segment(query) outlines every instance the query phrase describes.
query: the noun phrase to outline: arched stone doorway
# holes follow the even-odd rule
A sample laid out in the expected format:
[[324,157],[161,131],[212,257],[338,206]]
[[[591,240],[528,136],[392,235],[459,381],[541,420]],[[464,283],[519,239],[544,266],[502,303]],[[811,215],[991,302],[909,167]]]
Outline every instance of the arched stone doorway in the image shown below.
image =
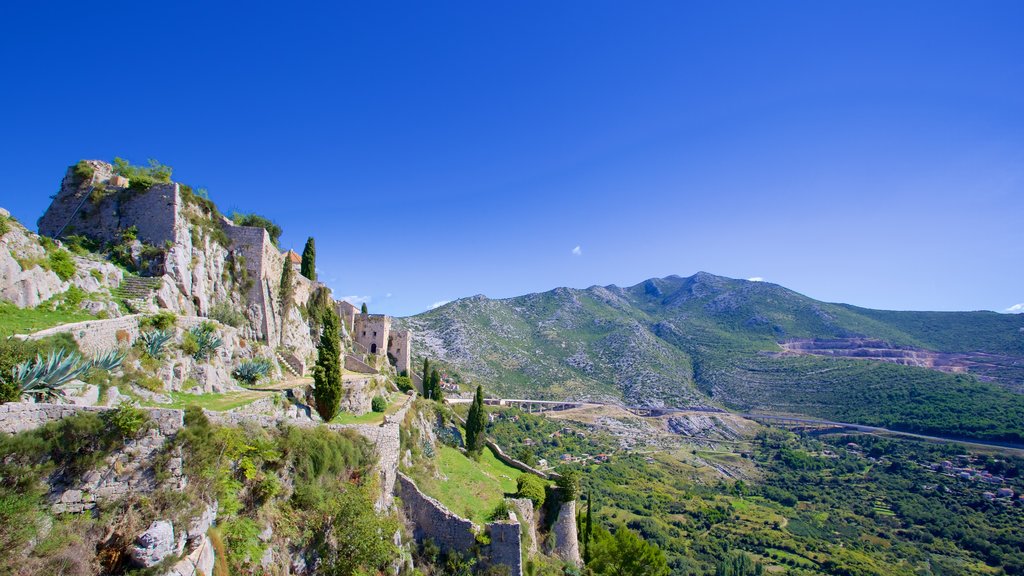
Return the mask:
[[377,352],[377,345],[376,343],[372,343],[370,349],[370,353],[372,354],[376,354]]

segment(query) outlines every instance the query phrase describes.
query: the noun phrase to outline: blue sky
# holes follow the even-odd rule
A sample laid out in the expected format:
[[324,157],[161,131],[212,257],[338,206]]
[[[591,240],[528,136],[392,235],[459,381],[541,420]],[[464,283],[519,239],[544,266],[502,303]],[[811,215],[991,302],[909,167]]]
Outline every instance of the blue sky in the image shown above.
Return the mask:
[[175,167],[175,179],[207,188],[223,210],[256,211],[284,226],[283,244],[300,250],[308,234],[317,238],[319,268],[337,296],[365,296],[372,311],[405,315],[465,295],[504,297],[562,286],[635,283],[650,277],[704,271],[740,278],[760,277],[823,300],[894,309],[1005,310],[1024,301],[1024,2],[587,2],[357,2],[313,4],[128,3],[93,5],[12,1],[0,6],[0,53],[5,89],[0,92],[0,204],[33,226],[68,166],[81,158],[157,159]]

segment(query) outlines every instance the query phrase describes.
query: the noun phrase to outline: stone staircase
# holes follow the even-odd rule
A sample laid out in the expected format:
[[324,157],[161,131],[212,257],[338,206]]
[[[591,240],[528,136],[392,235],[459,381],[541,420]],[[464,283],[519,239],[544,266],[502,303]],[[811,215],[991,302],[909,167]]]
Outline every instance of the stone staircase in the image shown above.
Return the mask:
[[110,291],[114,297],[122,301],[133,311],[139,311],[144,310],[152,304],[154,294],[161,288],[163,280],[159,277],[146,277],[126,276],[118,287]]
[[301,377],[304,375],[305,367],[301,361],[291,353],[283,353],[279,351],[275,351],[275,355],[280,365],[283,369],[294,377]]

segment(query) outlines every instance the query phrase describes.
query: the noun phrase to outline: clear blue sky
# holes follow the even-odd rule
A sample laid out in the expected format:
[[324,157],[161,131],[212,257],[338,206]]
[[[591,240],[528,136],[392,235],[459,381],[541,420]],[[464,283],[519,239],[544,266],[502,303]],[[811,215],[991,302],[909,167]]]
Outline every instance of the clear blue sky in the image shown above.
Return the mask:
[[0,6],[0,58],[4,88],[0,93],[0,204],[34,227],[67,166],[82,158],[157,159],[175,167],[175,179],[207,188],[223,210],[256,211],[284,226],[283,244],[300,250],[308,234],[317,238],[319,268],[338,296],[368,296],[371,310],[402,315],[423,311],[434,303],[479,293],[500,298],[560,286],[629,285],[650,277],[706,271],[739,278],[760,277],[820,299],[890,309],[1006,309],[1024,300],[1024,1],[753,2],[370,2],[245,4],[132,2],[96,4],[13,0]]

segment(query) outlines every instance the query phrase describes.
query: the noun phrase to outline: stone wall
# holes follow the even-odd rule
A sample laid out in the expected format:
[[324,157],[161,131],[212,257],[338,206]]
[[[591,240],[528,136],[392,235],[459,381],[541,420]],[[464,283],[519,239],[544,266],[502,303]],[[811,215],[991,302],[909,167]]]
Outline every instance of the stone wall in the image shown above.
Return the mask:
[[181,199],[176,183],[157,184],[146,190],[110,187],[96,202],[88,197],[92,186],[111,183],[112,166],[104,162],[88,161],[93,170],[92,180],[81,181],[75,173],[75,166],[69,167],[56,197],[38,222],[40,234],[53,237],[80,234],[105,242],[119,242],[122,231],[134,225],[138,228],[138,240],[161,248],[167,242],[176,243],[176,224],[181,206]]
[[562,503],[557,517],[552,527],[556,543],[553,551],[556,556],[566,562],[578,566],[582,563],[580,558],[577,529],[575,500]]
[[[42,426],[51,421],[59,420],[81,412],[103,413],[115,409],[107,407],[87,407],[64,404],[36,403],[18,403],[0,404],[0,432],[11,434],[35,429]],[[183,425],[183,411],[174,409],[144,408],[160,433],[165,436],[174,435]]]
[[500,446],[488,438],[485,444],[492,449],[497,459],[508,465],[521,471],[533,474],[545,479],[550,479],[559,475],[553,474],[546,473],[528,465],[508,455],[502,450]]
[[356,307],[347,301],[336,301],[335,308],[346,330],[351,334],[354,330],[355,317],[358,311]]
[[471,551],[476,542],[473,523],[453,513],[438,501],[422,493],[413,480],[399,472],[398,479],[399,494],[406,516],[414,525],[413,535],[417,543],[429,538],[444,552],[457,552],[463,555]]
[[[437,500],[421,492],[412,479],[399,472],[397,485],[406,517],[413,524],[413,536],[418,544],[430,538],[443,553],[454,552],[465,555],[473,552],[477,545],[475,525],[470,521],[452,512]],[[507,566],[513,576],[522,576],[521,531],[519,521],[511,513],[507,521],[487,523],[485,530],[491,541],[483,550],[485,564],[502,565]]]
[[514,515],[510,515],[509,521],[488,523],[487,528],[491,541],[486,550],[486,554],[490,563],[496,565],[503,565],[508,567],[512,576],[522,576],[522,558],[521,529],[520,524]]
[[350,371],[365,374],[376,374],[378,371],[364,362],[356,356],[351,354],[345,354],[344,359],[344,369]]
[[396,369],[399,373],[409,370],[411,359],[411,332],[407,330],[391,330],[388,340],[387,354],[396,358]]
[[[183,426],[183,411],[166,409],[146,409],[153,425],[142,438],[126,442],[123,448],[107,457],[103,464],[85,474],[77,485],[51,484],[47,497],[54,513],[77,512],[92,509],[99,503],[119,498],[128,494],[148,494],[160,487],[152,470],[158,453],[168,439],[174,436]],[[16,433],[35,429],[49,422],[86,412],[102,413],[113,409],[111,408],[35,403],[9,403],[0,405],[0,432]],[[168,478],[163,485],[178,489],[184,488],[186,481],[182,473],[182,460],[178,452],[166,465]]]

